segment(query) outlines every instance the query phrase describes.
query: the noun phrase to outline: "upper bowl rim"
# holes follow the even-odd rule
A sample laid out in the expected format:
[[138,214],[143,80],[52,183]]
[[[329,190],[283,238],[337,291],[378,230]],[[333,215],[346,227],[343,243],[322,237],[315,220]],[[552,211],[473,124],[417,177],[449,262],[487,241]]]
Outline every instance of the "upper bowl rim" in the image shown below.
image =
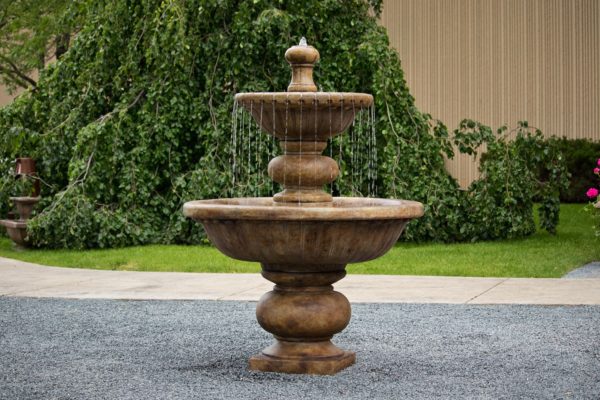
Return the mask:
[[348,103],[349,106],[358,103],[362,105],[369,106],[373,104],[373,98],[372,94],[352,92],[246,92],[235,94],[234,98],[236,102],[260,101],[264,102],[285,103],[313,102],[334,103],[332,104]]

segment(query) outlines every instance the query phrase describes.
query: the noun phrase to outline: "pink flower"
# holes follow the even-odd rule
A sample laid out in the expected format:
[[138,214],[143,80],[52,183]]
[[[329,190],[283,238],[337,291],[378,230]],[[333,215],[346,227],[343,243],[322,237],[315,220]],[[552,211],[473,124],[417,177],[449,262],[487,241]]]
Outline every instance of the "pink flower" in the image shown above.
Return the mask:
[[597,160],[597,165],[600,166],[600,159]]
[[595,198],[597,197],[599,193],[598,189],[594,188],[589,188],[586,194],[590,199]]
[[599,174],[600,172],[600,168],[597,167],[593,169],[594,174]]

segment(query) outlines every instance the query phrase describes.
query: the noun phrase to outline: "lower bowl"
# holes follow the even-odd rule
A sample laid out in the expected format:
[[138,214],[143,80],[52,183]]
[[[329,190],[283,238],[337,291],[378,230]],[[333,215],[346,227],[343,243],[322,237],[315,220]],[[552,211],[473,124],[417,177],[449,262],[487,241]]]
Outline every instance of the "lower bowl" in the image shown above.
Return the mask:
[[408,222],[423,215],[423,204],[414,201],[370,198],[334,198],[332,203],[295,204],[275,202],[270,198],[239,198],[192,201],[184,204],[183,214],[203,224],[210,240],[221,252],[235,259],[258,262],[269,265],[276,270],[280,270],[276,265],[286,265],[286,269],[295,268],[298,272],[315,270],[315,265],[319,265],[319,270],[338,270],[340,265],[371,260],[381,256],[395,244]]

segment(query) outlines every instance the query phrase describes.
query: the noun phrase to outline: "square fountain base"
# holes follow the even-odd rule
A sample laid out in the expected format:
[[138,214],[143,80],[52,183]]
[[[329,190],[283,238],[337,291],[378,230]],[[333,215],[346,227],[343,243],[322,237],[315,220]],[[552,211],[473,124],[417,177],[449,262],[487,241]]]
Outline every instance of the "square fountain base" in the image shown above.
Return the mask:
[[251,357],[249,361],[249,369],[266,372],[272,372],[297,374],[333,375],[342,370],[354,364],[356,360],[355,352],[344,351],[344,354],[338,357],[322,358],[285,359],[272,357],[267,356],[263,354],[259,354]]

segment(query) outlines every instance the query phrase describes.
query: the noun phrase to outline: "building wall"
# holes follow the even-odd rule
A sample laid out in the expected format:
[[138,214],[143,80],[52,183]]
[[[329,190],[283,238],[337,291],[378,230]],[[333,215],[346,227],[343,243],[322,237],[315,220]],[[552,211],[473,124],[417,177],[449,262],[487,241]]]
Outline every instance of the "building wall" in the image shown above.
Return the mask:
[[[24,89],[20,88],[17,88],[13,93],[9,93],[8,89],[5,86],[0,83],[0,107],[4,106],[10,103],[15,97],[24,92]],[[35,80],[37,81],[38,77],[38,72],[34,71],[30,76]]]
[[[441,120],[452,130],[462,118],[476,119],[495,128],[503,125],[515,126],[518,120],[527,120],[533,126],[540,128],[543,134],[600,140],[600,0],[385,0],[381,22],[387,28],[391,44],[398,50],[409,86],[419,108]],[[463,156],[447,161],[447,168],[464,187],[477,177],[477,165],[470,157]]]
[[11,102],[12,100],[16,94],[11,95],[3,85],[0,85],[0,107],[1,107]]

